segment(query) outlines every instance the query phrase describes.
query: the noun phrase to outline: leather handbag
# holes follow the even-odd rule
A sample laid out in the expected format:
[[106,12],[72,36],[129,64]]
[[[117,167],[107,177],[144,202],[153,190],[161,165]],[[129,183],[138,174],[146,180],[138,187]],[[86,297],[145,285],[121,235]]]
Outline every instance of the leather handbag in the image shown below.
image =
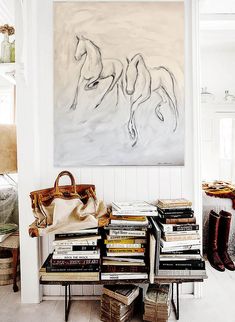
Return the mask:
[[[35,191],[30,193],[31,202],[33,213],[35,220],[29,227],[29,235],[32,237],[42,236],[49,233],[66,232],[98,227],[98,220],[107,213],[107,209],[103,202],[97,199],[95,192],[95,186],[90,184],[83,184],[77,185],[73,176],[69,171],[62,171],[57,177],[55,181],[54,187]],[[59,181],[62,176],[68,176],[71,181],[71,185],[59,186]]]

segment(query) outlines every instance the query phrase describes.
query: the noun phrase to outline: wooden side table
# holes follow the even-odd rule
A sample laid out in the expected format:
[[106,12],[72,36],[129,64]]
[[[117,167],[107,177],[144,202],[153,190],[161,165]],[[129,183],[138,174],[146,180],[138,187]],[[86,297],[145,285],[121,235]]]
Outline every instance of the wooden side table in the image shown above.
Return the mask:
[[11,251],[13,259],[13,291],[16,292],[18,291],[17,280],[17,267],[19,259],[19,232],[15,232],[4,240],[4,241],[0,243],[0,249],[3,249]]

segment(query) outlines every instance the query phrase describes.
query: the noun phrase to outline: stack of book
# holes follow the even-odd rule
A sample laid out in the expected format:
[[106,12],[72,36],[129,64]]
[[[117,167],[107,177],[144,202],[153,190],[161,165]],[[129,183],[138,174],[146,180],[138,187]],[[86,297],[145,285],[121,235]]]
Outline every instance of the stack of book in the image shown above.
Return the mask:
[[101,297],[101,309],[100,320],[106,322],[126,322],[131,320],[133,316],[134,308],[134,303],[130,304],[131,305],[126,305],[104,294]]
[[206,275],[205,267],[205,263],[200,254],[201,241],[199,231],[199,226],[196,222],[194,212],[191,207],[192,203],[185,199],[160,199],[157,204],[159,216],[155,219],[161,231],[161,237],[160,244],[161,250],[160,254],[158,276],[169,276],[169,275],[177,277],[187,276],[189,278],[199,278],[202,276]]
[[103,286],[103,294],[101,298],[101,321],[112,322],[126,321],[130,321],[133,315],[134,309],[134,300],[138,297],[139,293],[139,287],[134,285],[112,285],[108,286]]
[[144,313],[143,320],[146,321],[156,321],[167,322],[170,314],[170,307],[171,289],[170,284],[162,284],[158,285],[154,284],[154,285],[150,284],[147,291],[144,301]]
[[98,233],[98,228],[94,228],[73,232],[55,234],[55,238],[53,242],[54,252],[48,256],[48,257],[40,270],[40,274],[41,280],[47,281],[62,280],[96,281],[99,281],[100,267],[100,249],[98,242],[101,237]]
[[131,203],[124,202],[122,203],[112,203],[112,212],[109,225],[104,228],[105,232],[104,237],[104,254],[102,264],[101,280],[107,280],[116,279],[120,280],[127,279],[148,279],[148,274],[149,260],[146,249],[147,243],[147,231],[149,226],[149,222],[146,216],[150,213],[154,214],[157,213],[156,207],[144,202],[137,202],[135,207],[135,202]]

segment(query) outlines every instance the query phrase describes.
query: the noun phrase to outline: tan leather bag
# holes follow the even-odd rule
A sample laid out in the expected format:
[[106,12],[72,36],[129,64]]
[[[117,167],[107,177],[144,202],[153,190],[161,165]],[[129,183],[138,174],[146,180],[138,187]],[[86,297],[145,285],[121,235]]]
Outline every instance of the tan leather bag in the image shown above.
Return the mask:
[[[86,184],[76,185],[73,175],[68,171],[62,171],[57,177],[53,188],[49,188],[31,192],[30,194],[35,221],[29,226],[29,236],[34,237],[41,236],[49,233],[66,232],[98,227],[98,220],[107,213],[107,208],[102,201],[97,200],[95,192],[95,185]],[[71,180],[71,185],[59,186],[59,181],[62,176],[68,176]]]

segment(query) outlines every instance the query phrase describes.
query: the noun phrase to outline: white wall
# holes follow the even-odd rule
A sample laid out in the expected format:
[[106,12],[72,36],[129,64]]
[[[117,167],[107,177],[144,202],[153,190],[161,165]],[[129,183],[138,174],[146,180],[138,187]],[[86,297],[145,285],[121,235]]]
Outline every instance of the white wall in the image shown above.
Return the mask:
[[[22,302],[37,302],[39,298],[38,279],[37,240],[27,237],[27,225],[33,221],[28,194],[33,190],[50,186],[54,183],[55,178],[61,169],[55,168],[53,164],[53,47],[52,0],[32,0],[25,3],[27,19],[24,42],[27,48],[23,56],[19,53],[18,80],[21,84],[19,88],[18,97],[19,153],[19,185],[21,236],[21,268]],[[192,43],[191,36],[192,32],[191,1],[186,0],[185,53],[185,112],[186,116],[185,125],[185,167],[89,167],[68,169],[74,173],[78,182],[95,184],[98,196],[108,202],[114,199],[119,200],[129,200],[142,199],[151,200],[159,198],[170,198],[185,197],[195,201],[194,197],[198,188],[194,176],[194,148],[195,133],[193,129],[193,108],[194,104],[192,98]],[[43,242],[43,257],[45,257],[50,249],[50,239]],[[45,291],[49,294],[60,292],[57,288]],[[200,216],[198,204],[195,203],[196,215]],[[23,37],[20,29],[19,37]],[[22,73],[22,63],[24,63],[24,69]],[[77,289],[78,293],[82,291]]]
[[215,96],[215,103],[222,103],[224,95],[225,90],[229,90],[233,94],[235,95],[235,80],[234,82],[235,74],[235,45],[232,39],[230,44],[226,44],[222,42],[215,43],[210,46],[209,45],[201,47],[201,83],[202,87],[207,87],[208,91],[212,92]]

